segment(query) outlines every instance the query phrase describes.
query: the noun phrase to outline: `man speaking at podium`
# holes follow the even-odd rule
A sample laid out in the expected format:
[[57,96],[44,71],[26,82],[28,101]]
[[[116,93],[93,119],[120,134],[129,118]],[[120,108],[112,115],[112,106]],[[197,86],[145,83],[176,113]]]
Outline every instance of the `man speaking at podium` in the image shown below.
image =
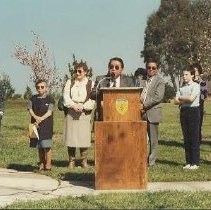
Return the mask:
[[[99,112],[100,105],[101,100],[102,102],[102,96],[100,93],[100,88],[103,87],[134,87],[134,83],[132,78],[123,74],[122,73],[124,69],[124,64],[122,59],[118,57],[114,57],[112,58],[111,58],[108,64],[108,70],[107,75],[101,75],[96,77],[96,79],[94,87],[91,94],[91,99],[95,100],[98,102],[97,109]],[[95,120],[102,120],[100,116],[96,116],[97,119]],[[100,112],[97,113],[101,114],[100,113]]]
[[[102,120],[102,118],[100,115],[100,108],[103,104],[102,100],[103,102],[102,96],[100,93],[100,88],[103,87],[133,87],[135,86],[132,78],[123,74],[122,73],[124,69],[124,63],[122,59],[118,57],[114,57],[109,60],[108,67],[108,71],[106,75],[101,75],[96,77],[96,79],[94,87],[91,94],[91,99],[96,100],[97,102],[97,113],[96,120]],[[99,113],[99,117],[98,115]]]

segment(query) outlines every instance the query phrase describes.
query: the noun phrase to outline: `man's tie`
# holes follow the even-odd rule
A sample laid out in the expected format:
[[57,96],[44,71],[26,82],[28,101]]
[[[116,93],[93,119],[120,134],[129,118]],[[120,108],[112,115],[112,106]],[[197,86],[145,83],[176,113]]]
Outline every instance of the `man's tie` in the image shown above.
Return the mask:
[[147,93],[148,90],[151,82],[151,78],[148,78],[146,84],[146,85],[143,90],[142,92],[142,96],[144,100],[145,101]]
[[116,87],[116,80],[114,79],[113,83],[113,87]]

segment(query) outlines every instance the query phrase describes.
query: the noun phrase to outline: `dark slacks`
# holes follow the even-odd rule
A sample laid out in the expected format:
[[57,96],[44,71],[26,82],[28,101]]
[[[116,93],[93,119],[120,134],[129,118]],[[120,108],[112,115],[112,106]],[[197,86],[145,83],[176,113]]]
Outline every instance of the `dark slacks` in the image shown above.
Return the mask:
[[1,127],[2,125],[1,126],[2,122],[2,116],[0,114],[0,138],[2,135],[1,131]]
[[180,118],[181,126],[183,134],[184,142],[185,153],[186,163],[192,165],[199,165],[200,153],[200,146],[199,131],[200,115],[200,111],[199,107],[189,107],[187,108],[181,108],[180,113]]
[[204,113],[204,101],[200,101],[200,108],[199,106],[200,110],[200,117],[199,132],[199,139],[201,143],[202,140],[202,128]]

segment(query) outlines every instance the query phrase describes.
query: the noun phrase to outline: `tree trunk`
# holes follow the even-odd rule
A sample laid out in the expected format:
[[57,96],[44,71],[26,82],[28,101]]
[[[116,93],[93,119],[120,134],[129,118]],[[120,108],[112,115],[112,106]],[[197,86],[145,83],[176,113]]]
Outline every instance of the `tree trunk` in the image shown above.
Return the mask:
[[178,90],[176,82],[175,77],[172,73],[170,73],[170,77],[174,88],[175,92],[177,92],[177,88]]

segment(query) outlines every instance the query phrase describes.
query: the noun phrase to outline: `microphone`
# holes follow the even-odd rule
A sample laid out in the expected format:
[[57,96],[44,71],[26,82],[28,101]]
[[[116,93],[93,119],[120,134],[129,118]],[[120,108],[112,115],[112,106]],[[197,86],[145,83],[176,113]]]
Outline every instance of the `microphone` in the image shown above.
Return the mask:
[[115,81],[115,73],[113,72],[111,73],[110,74],[110,81],[113,82]]
[[[107,79],[107,80],[111,80],[113,78],[111,76],[108,76],[104,77],[100,80],[99,81],[96,87],[95,92],[95,97],[96,103],[101,103],[99,102],[98,101],[99,87],[102,82]],[[96,120],[99,120],[99,111],[97,107],[96,112]]]
[[113,78],[110,76],[105,76],[107,77],[103,77],[98,83],[96,87],[96,91],[98,89],[102,81],[107,80],[105,79],[111,80]]

